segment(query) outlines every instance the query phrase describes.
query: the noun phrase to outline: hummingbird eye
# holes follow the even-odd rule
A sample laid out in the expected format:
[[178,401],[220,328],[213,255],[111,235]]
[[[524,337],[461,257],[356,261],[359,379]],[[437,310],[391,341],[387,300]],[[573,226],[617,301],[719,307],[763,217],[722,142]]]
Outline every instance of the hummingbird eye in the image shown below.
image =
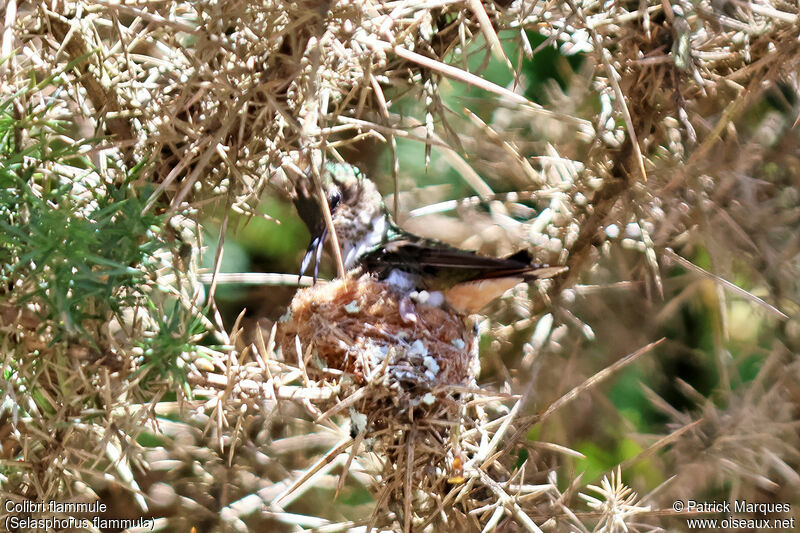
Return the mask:
[[332,213],[341,201],[341,194],[338,190],[334,192],[332,192],[328,199],[329,208]]

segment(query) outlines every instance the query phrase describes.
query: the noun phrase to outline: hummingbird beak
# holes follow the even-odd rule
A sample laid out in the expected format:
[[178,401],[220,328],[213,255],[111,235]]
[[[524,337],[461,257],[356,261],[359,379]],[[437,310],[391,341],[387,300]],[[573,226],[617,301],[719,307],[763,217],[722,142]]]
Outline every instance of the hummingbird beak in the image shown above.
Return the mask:
[[[313,261],[314,262],[313,283],[317,282],[325,241],[329,231],[326,224],[311,181],[307,180],[301,180],[295,186],[293,201],[298,213],[310,232],[311,238],[302,261],[298,280],[304,275]],[[331,208],[335,207],[335,203]]]
[[[308,228],[311,235],[311,240],[301,263],[300,278],[304,275],[313,260],[314,264],[313,280],[316,284],[325,241],[329,231],[324,218],[323,212],[313,188],[313,183],[309,180],[303,180],[296,183],[294,194],[292,199],[299,215]],[[333,214],[341,199],[341,193],[337,186],[326,191],[328,207]]]
[[318,277],[318,273],[325,241],[328,231],[327,227],[323,227],[322,232],[316,236],[312,235],[311,241],[303,258],[301,265],[301,269],[298,278],[299,280],[305,274],[313,258],[314,262],[313,281],[314,285],[316,282]]

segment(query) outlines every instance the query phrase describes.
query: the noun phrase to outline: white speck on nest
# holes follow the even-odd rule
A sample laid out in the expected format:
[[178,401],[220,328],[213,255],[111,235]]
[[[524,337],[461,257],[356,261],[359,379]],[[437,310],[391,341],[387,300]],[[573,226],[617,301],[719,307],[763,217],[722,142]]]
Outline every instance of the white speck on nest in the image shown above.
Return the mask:
[[458,338],[451,340],[451,344],[457,348],[457,349],[462,350],[465,348],[465,344],[463,340],[459,338]]
[[419,292],[415,291],[411,293],[409,297],[413,300],[421,304],[427,303],[431,295],[427,291],[423,290]]
[[344,306],[344,310],[349,314],[354,314],[359,313],[361,309],[356,300],[354,300]]
[[367,424],[367,416],[357,411],[352,407],[349,409],[351,424],[357,434],[362,432],[366,428]]
[[434,377],[439,372],[440,368],[438,363],[435,358],[427,355],[423,359],[423,363],[427,370],[433,373]]
[[435,292],[428,293],[427,304],[432,307],[441,307],[444,302],[444,294],[440,291],[433,291]]
[[428,352],[428,349],[420,339],[416,339],[411,345],[408,350],[408,356],[427,356]]
[[431,405],[435,402],[436,398],[435,397],[432,393],[428,392],[422,397],[422,402],[426,404],[427,405]]
[[370,364],[373,366],[378,366],[383,363],[387,356],[389,352],[389,347],[385,345],[379,344],[373,342],[369,342],[365,348],[366,354],[368,355]]

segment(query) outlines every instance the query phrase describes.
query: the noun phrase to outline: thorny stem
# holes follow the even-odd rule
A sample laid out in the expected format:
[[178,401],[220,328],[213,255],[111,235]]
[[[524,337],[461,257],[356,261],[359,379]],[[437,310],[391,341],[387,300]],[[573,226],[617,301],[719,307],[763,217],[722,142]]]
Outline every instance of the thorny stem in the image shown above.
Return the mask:
[[[68,20],[56,13],[46,10],[51,28],[55,37],[64,44],[65,49],[68,53],[72,61],[85,56],[93,52],[89,47],[78,27],[72,25]],[[98,115],[118,112],[122,109],[117,95],[111,88],[107,89],[97,80],[90,70],[77,77],[86,90],[88,96]],[[127,119],[120,117],[108,117],[107,122],[108,129],[121,140],[127,140],[133,138],[130,125]],[[80,65],[86,65],[91,60],[87,57]],[[76,20],[73,24],[80,24]]]

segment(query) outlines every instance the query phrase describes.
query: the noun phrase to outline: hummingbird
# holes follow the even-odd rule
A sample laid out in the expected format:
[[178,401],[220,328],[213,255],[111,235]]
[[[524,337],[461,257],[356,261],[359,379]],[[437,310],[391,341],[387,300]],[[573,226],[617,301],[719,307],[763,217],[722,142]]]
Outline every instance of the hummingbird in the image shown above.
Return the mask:
[[[328,162],[321,171],[322,184],[340,246],[345,270],[350,274],[370,274],[400,292],[403,298],[434,306],[446,305],[458,312],[469,314],[477,312],[516,284],[555,276],[568,269],[562,266],[550,266],[533,263],[531,253],[524,249],[506,257],[496,258],[457,248],[440,241],[419,236],[403,230],[393,220],[375,184],[352,164]],[[293,201],[300,216],[310,231],[311,239],[301,264],[301,277],[313,261],[315,283],[328,230],[311,179],[296,183]]]

